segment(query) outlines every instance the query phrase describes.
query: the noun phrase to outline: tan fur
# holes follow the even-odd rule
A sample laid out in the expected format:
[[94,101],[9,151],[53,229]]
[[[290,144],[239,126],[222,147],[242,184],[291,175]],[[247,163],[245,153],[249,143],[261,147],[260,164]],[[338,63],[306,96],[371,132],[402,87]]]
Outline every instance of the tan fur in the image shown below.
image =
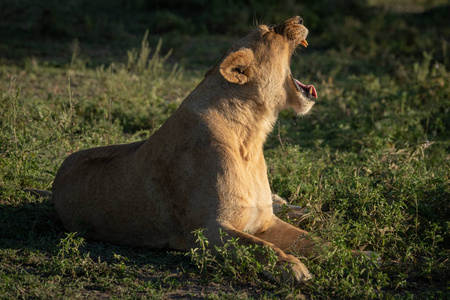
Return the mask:
[[192,231],[203,227],[211,245],[221,245],[219,228],[246,244],[268,245],[277,253],[280,266],[286,264],[290,265],[292,281],[298,282],[309,280],[311,276],[305,266],[288,252],[309,254],[314,243],[305,232],[278,219],[273,213],[272,199],[263,152],[263,143],[271,130],[280,110],[292,107],[300,114],[306,114],[315,103],[296,89],[291,79],[290,60],[293,51],[307,35],[308,31],[300,22],[301,18],[295,17],[273,27],[260,26],[234,45],[219,63],[208,72],[204,79],[157,132],[147,140],[131,144],[110,146],[83,150],[70,155],[61,166],[53,185],[53,200],[58,213],[67,230],[84,232],[87,237],[113,243],[159,248],[166,247],[183,250],[196,246]]

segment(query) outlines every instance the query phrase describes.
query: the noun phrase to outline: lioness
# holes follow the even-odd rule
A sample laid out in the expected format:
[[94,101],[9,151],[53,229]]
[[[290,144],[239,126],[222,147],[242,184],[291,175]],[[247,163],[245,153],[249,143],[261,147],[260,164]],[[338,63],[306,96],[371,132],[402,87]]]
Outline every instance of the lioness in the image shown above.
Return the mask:
[[203,228],[211,246],[222,244],[219,229],[245,244],[267,245],[272,248],[278,257],[280,266],[288,265],[292,279],[296,282],[308,280],[311,276],[306,267],[295,257],[287,253],[309,254],[315,242],[307,236],[307,232],[282,221],[274,215],[271,194],[263,152],[263,144],[281,110],[291,107],[299,114],[306,114],[314,104],[318,94],[313,86],[303,84],[292,76],[290,68],[291,56],[298,45],[307,46],[306,38],[309,31],[298,16],[273,26],[261,25],[235,44],[213,68],[207,72],[203,80],[158,131],[145,141],[83,150],[70,155],[60,167],[53,184],[53,200],[57,212],[67,230],[85,232],[87,237],[106,242],[129,245],[186,250],[196,246],[193,230]]

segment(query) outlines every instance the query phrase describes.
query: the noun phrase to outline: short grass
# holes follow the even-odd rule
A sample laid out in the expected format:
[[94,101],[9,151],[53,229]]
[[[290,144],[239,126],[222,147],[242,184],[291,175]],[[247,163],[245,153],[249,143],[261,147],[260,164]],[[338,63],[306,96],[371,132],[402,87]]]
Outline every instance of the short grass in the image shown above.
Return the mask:
[[[66,232],[57,217],[50,199],[33,197],[22,190],[28,187],[50,190],[57,169],[67,155],[83,148],[140,140],[152,135],[202,78],[204,72],[235,38],[229,37],[196,37],[194,42],[181,36],[167,43],[176,45],[173,56],[169,58],[155,39],[121,55],[127,59],[117,59],[102,66],[90,64],[88,54],[80,55],[75,41],[72,56],[61,63],[34,57],[0,66],[0,298],[160,298],[199,297],[215,299],[230,298],[406,298],[450,298],[450,248],[450,79],[447,43],[442,34],[448,32],[450,26],[440,23],[440,27],[421,27],[421,20],[414,20],[415,28],[407,19],[393,15],[375,16],[364,24],[350,18],[332,32],[342,38],[333,48],[326,44],[327,34],[320,49],[299,50],[292,67],[295,76],[305,82],[314,83],[319,92],[319,99],[311,114],[300,119],[290,111],[283,112],[268,140],[265,152],[272,189],[291,203],[308,208],[308,215],[301,222],[288,220],[331,242],[338,249],[355,249],[376,251],[382,260],[349,259],[344,252],[325,251],[318,259],[304,261],[314,275],[314,280],[295,288],[268,280],[252,256],[254,249],[240,248],[240,263],[230,262],[227,245],[220,249],[220,258],[213,257],[203,246],[206,242],[199,233],[199,248],[188,253],[125,247],[85,240],[81,235]],[[381,38],[389,26],[394,26],[389,40]],[[396,39],[399,31],[405,39]],[[417,38],[419,32],[426,37]]]

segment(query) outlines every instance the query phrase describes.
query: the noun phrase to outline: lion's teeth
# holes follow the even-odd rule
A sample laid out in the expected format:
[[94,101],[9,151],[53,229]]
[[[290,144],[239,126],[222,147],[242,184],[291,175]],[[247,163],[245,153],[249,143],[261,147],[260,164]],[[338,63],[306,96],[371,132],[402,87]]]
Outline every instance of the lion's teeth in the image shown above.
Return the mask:
[[305,38],[304,40],[302,40],[300,44],[306,48],[309,44],[307,42]]
[[313,89],[314,88],[310,87],[309,92],[311,95],[313,93]]

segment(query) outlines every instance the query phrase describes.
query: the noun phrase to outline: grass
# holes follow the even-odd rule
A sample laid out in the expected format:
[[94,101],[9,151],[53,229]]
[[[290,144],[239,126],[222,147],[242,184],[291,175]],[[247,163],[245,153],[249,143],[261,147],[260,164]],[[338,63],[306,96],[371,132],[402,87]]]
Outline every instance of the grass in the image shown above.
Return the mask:
[[[216,250],[215,257],[204,246],[208,242],[198,233],[199,247],[188,253],[125,247],[85,240],[81,235],[66,232],[57,217],[50,199],[33,197],[22,190],[28,187],[50,190],[56,172],[64,158],[72,152],[89,147],[142,140],[152,134],[175,109],[235,38],[227,36],[197,36],[192,39],[171,34],[166,37],[168,46],[153,37],[134,50],[126,51],[106,64],[93,63],[82,43],[72,42],[71,55],[51,60],[47,55],[7,61],[0,69],[0,298],[159,298],[198,297],[215,299],[230,298],[406,298],[449,298],[450,156],[450,65],[445,37],[450,28],[436,9],[419,16],[391,14],[375,15],[364,21],[349,16],[329,32],[316,35],[311,31],[311,47],[294,57],[292,69],[296,77],[317,87],[319,98],[312,114],[298,119],[291,110],[283,112],[267,142],[265,152],[272,189],[291,203],[308,208],[308,213],[303,220],[288,220],[331,242],[336,249],[355,249],[376,251],[380,255],[381,263],[368,259],[350,259],[342,252],[327,251],[315,260],[302,260],[314,275],[314,280],[295,288],[268,280],[264,273],[275,271],[257,263],[251,253],[265,250],[240,247],[238,263],[231,263],[229,248],[235,241]],[[336,35],[342,37],[335,45],[330,44]],[[171,56],[166,55],[166,48],[175,50]]]

